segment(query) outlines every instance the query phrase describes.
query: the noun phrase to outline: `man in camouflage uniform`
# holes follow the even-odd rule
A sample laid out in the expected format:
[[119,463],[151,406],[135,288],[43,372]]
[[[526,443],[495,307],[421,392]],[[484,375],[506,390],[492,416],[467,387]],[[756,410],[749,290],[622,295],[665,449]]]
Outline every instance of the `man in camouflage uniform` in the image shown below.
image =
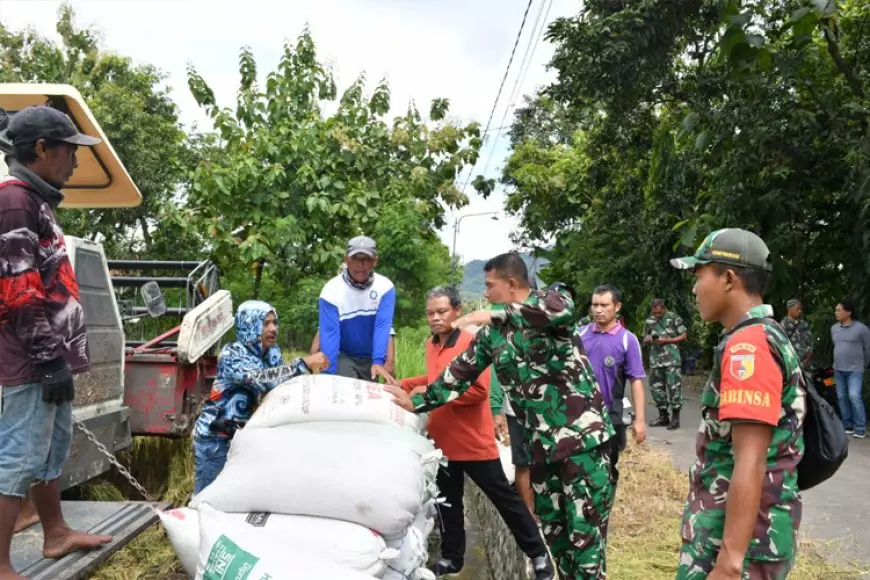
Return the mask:
[[800,364],[807,369],[813,355],[813,339],[809,323],[801,318],[802,312],[802,304],[800,300],[796,299],[791,299],[786,303],[787,311],[787,315],[780,323],[797,353]]
[[398,404],[409,411],[424,412],[456,400],[479,374],[492,365],[530,442],[532,454],[531,476],[535,497],[535,509],[563,580],[605,579],[606,530],[614,493],[608,443],[614,432],[591,366],[575,345],[574,302],[565,287],[538,292],[530,290],[525,265],[516,253],[499,255],[486,264],[486,294],[494,308],[465,315],[453,323],[459,327],[475,324],[484,325],[466,351],[452,361],[444,373],[421,394],[410,397],[399,389],[390,388]]
[[682,319],[676,314],[667,310],[665,301],[659,297],[652,301],[652,311],[644,326],[644,341],[649,347],[650,372],[649,380],[652,397],[659,411],[659,417],[649,425],[653,427],[667,426],[669,430],[679,429],[680,425],[680,411],[682,406],[681,357],[678,344],[687,339],[687,329]]
[[682,523],[682,546],[676,580],[784,580],[795,563],[802,504],[797,484],[797,467],[804,452],[803,427],[806,394],[796,352],[781,327],[772,318],[774,309],[763,303],[762,296],[772,269],[769,250],[758,236],[742,229],[723,229],[710,234],[692,257],[674,259],[670,262],[677,268],[694,270],[696,299],[702,320],[721,323],[726,329],[714,355],[714,366],[701,397],[702,421],[696,444],[697,458],[690,472],[690,489]]
[[592,311],[592,307],[590,304],[587,315],[583,316],[578,322],[578,326],[585,326],[592,323],[593,319],[594,320]]

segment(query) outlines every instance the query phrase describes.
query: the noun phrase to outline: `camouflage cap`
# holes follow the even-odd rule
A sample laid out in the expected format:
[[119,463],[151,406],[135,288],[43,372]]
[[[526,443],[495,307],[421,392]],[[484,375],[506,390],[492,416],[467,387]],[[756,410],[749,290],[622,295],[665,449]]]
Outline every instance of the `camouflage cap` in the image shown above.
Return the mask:
[[772,271],[772,263],[769,249],[761,238],[755,234],[746,230],[734,228],[719,229],[708,235],[695,252],[693,256],[674,258],[670,262],[673,267],[680,269],[693,269],[700,264],[719,263],[740,267],[768,271]]

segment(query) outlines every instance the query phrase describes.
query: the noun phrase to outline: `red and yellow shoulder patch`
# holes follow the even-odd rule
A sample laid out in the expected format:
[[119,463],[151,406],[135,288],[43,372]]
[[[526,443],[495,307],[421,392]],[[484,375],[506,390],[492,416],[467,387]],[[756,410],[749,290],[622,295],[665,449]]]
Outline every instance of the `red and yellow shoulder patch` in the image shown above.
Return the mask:
[[782,404],[783,377],[781,369],[772,355],[763,325],[754,325],[741,330],[731,336],[725,346],[720,372],[720,420],[741,420],[761,422],[775,426],[779,420]]

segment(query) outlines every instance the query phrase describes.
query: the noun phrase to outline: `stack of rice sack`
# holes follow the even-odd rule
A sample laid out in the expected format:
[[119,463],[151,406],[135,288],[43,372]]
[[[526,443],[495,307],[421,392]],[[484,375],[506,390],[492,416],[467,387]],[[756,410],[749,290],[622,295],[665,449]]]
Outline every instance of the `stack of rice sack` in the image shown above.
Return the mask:
[[423,434],[424,418],[400,409],[379,384],[327,375],[307,375],[285,382],[266,396],[246,427],[235,434],[224,470],[210,486],[194,497],[189,507],[164,512],[160,517],[187,572],[199,580],[325,579],[380,578],[388,580],[426,580],[435,578],[426,568],[428,537],[434,526],[435,504],[438,493],[435,481],[442,455]]

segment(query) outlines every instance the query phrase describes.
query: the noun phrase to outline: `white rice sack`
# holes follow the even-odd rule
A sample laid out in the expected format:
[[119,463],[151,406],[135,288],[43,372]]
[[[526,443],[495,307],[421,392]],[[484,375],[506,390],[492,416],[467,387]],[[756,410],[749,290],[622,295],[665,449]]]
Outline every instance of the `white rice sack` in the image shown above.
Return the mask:
[[328,561],[284,541],[279,537],[273,542],[263,543],[261,535],[253,532],[251,527],[241,526],[227,526],[221,514],[204,504],[200,510],[200,548],[196,580],[325,580],[364,580],[372,577],[363,573]]
[[231,446],[226,466],[213,483],[192,499],[191,508],[206,503],[221,511],[242,513],[263,512],[291,515],[308,515],[354,522],[376,531],[387,539],[401,538],[418,513],[423,502],[424,480],[421,457],[406,447],[368,437],[353,438],[344,434],[314,433],[298,428],[277,427],[269,429],[242,429],[236,435]]
[[393,402],[392,396],[377,383],[323,374],[296,377],[278,386],[265,397],[247,424],[246,429],[256,429],[310,421],[355,421],[390,424],[409,429],[414,432],[421,432],[425,423],[420,417],[401,408]]
[[186,573],[191,577],[195,575],[199,558],[199,520],[198,511],[185,507],[164,511],[158,511],[158,515],[171,544],[177,555]]
[[336,435],[344,435],[355,438],[366,437],[408,448],[421,457],[424,474],[424,489],[422,501],[427,501],[438,497],[437,476],[439,466],[447,463],[441,451],[435,447],[434,443],[422,435],[394,425],[356,421],[340,422],[316,421],[311,422],[283,425],[282,429],[298,429],[303,430],[315,436],[319,433],[324,433]]
[[412,576],[415,571],[424,567],[428,558],[427,545],[427,540],[415,526],[408,529],[399,549],[400,551],[398,558],[388,562],[387,570],[383,576],[383,580],[403,580]]
[[421,534],[426,541],[434,529],[435,523],[435,516],[437,515],[436,500],[433,499],[425,502],[420,511],[415,518],[412,527],[416,528]]
[[312,421],[288,426],[287,428],[296,427],[305,429],[312,433],[346,434],[355,437],[370,437],[389,441],[406,446],[420,456],[426,456],[436,449],[434,443],[427,438],[406,428],[399,427],[392,424],[357,421]]
[[[370,576],[380,576],[386,568],[386,561],[397,557],[400,551],[387,548],[382,537],[369,529],[354,523],[315,517],[259,513],[243,514],[225,513],[214,510],[213,523],[223,531],[234,532],[241,529],[246,530],[246,535],[257,541],[260,549],[271,545],[277,552],[289,545],[294,549],[364,573]],[[188,507],[159,513],[170,540],[186,572],[191,576],[195,576],[199,555],[200,536],[199,527],[199,512]]]

